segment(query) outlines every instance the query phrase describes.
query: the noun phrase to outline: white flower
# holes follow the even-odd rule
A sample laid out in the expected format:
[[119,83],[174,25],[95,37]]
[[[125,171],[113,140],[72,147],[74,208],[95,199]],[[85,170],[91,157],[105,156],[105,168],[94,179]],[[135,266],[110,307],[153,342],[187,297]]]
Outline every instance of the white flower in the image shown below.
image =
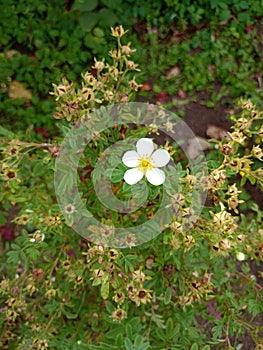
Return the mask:
[[124,177],[125,182],[131,185],[133,185],[140,181],[145,175],[147,179],[152,185],[157,186],[163,184],[165,180],[165,175],[163,171],[157,168],[162,167],[168,164],[170,160],[170,156],[168,152],[163,149],[159,149],[154,152],[154,145],[152,140],[147,138],[141,138],[136,144],[137,151],[128,151],[123,155],[122,162],[127,166],[131,168],[125,172]]

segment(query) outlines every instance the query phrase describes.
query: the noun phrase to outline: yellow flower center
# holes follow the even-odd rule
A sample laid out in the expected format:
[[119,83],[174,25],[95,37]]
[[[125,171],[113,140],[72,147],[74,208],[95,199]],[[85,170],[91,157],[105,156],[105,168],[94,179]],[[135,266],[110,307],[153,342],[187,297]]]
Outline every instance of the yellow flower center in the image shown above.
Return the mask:
[[147,170],[152,170],[153,166],[150,159],[147,157],[145,158],[140,158],[139,160],[139,164],[138,169],[143,172],[146,173]]

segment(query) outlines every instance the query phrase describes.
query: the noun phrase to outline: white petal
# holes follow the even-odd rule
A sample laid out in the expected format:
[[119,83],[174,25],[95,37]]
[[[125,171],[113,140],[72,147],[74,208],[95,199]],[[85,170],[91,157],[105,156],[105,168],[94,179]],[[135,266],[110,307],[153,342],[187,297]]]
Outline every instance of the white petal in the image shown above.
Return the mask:
[[125,172],[124,177],[125,182],[129,184],[129,185],[133,185],[140,181],[143,177],[143,172],[140,171],[136,168],[132,169],[130,169]]
[[165,175],[163,171],[157,168],[153,168],[155,169],[149,170],[146,173],[146,177],[149,182],[153,185],[158,186],[164,183],[165,179]]
[[147,138],[141,138],[141,139],[137,141],[136,146],[138,154],[142,157],[146,156],[150,156],[152,153],[154,149],[153,141],[151,139]]
[[122,162],[127,166],[130,167],[134,167],[138,166],[139,163],[138,162],[139,156],[137,152],[135,151],[128,151],[125,153],[124,154],[122,158]]
[[157,167],[162,167],[168,164],[170,160],[170,155],[167,150],[162,149],[158,149],[153,153],[151,157],[153,160],[153,165]]

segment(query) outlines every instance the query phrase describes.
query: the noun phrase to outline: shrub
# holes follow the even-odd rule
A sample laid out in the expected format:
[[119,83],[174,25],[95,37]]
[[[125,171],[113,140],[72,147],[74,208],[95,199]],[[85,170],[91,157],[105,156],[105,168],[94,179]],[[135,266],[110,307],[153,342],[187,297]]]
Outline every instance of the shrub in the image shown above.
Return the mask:
[[[240,101],[243,110],[233,118],[233,131],[222,141],[212,140],[213,147],[204,165],[200,157],[191,162],[180,139],[172,142],[172,136],[181,120],[159,107],[148,104],[140,106],[128,102],[132,91],[138,88],[134,75],[137,66],[129,57],[134,51],[123,41],[124,29],[120,26],[111,30],[118,46],[111,51],[111,60],[95,60],[93,72],[83,72],[81,86],[64,79],[61,84],[54,84],[54,93],[58,103],[56,118],[66,136],[62,147],[60,138],[54,137],[51,143],[39,143],[30,132],[16,134],[2,128],[1,194],[2,206],[12,220],[12,225],[5,221],[2,215],[1,237],[2,253],[1,260],[2,278],[0,282],[1,304],[0,323],[2,348],[19,349],[184,349],[208,349],[223,346],[230,348],[238,347],[240,335],[245,332],[251,334],[256,345],[260,346],[260,327],[253,321],[262,311],[262,288],[256,275],[252,275],[251,266],[262,263],[262,212],[254,202],[246,215],[241,211],[243,187],[247,181],[262,189],[262,114],[251,101]],[[152,139],[160,145],[162,157],[170,157],[174,164],[159,172],[158,184],[146,171],[152,171],[153,154],[147,148],[137,164],[129,166],[128,157],[122,153],[130,150],[138,139],[147,147],[152,147]],[[119,212],[102,204],[97,196],[96,184],[101,184],[103,199],[116,198],[131,205],[145,203],[144,193],[148,193],[148,202],[132,212]],[[145,177],[135,185],[130,185],[126,173],[131,166],[139,168],[150,182]],[[136,233],[124,234],[125,242],[114,235],[114,230],[125,228],[132,231],[149,222],[147,228]],[[104,174],[109,180],[111,192],[108,198],[100,179]],[[85,224],[83,239],[73,229],[82,219]],[[107,125],[117,110],[125,122]],[[117,153],[112,152],[105,162],[104,154],[111,145],[116,145]],[[201,214],[197,192],[201,195],[201,207],[207,192],[208,197]],[[96,219],[97,225],[89,224],[91,215],[83,216],[88,209]],[[151,220],[159,209],[164,210],[154,224]],[[156,112],[153,123],[140,123]],[[105,127],[100,134],[95,133],[97,124]],[[169,204],[163,208],[162,202],[166,195]],[[164,137],[163,131],[172,133],[170,138]],[[102,159],[100,174],[96,164]],[[61,205],[65,199],[70,199],[66,206]],[[164,124],[161,132],[158,121]],[[53,182],[55,168],[55,188]]]

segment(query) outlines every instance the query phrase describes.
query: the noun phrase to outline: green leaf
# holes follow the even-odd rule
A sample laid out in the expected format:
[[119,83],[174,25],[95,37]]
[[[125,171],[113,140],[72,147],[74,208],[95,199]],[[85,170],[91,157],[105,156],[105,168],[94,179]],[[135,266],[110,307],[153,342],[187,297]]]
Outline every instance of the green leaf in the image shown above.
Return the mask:
[[12,243],[11,246],[12,249],[15,250],[20,250],[21,249],[20,246],[14,243]]
[[112,26],[116,24],[118,20],[118,19],[115,14],[111,10],[104,8],[98,12],[98,14],[100,18],[99,25],[104,28],[107,28]]
[[16,265],[18,263],[19,257],[19,252],[17,251],[11,251],[7,252],[8,257],[9,256],[7,260],[7,264],[8,263]]
[[79,18],[79,23],[81,27],[83,32],[90,32],[95,26],[99,20],[100,18],[98,14],[97,13],[93,13],[87,12],[88,13],[83,13]]
[[223,328],[224,326],[221,324],[218,325],[212,328],[213,336],[215,338],[220,338],[222,336]]
[[133,330],[131,325],[128,323],[127,324],[125,328],[126,332],[126,333],[129,338],[132,338],[133,334]]
[[166,323],[166,331],[167,335],[170,335],[174,329],[174,324],[172,318],[169,318]]
[[104,281],[101,286],[101,295],[104,300],[108,298],[109,294],[109,281]]
[[95,9],[98,5],[98,0],[76,0],[73,5],[72,7],[72,11],[78,11],[82,12],[91,11]]
[[135,339],[134,345],[136,349],[139,348],[137,349],[141,349],[141,348],[143,344],[143,339],[141,335],[137,334],[136,338]]
[[121,5],[121,0],[101,0],[104,6],[112,9],[118,9]]
[[166,341],[166,337],[163,331],[159,328],[157,328],[156,331],[158,338],[164,341]]
[[242,177],[241,180],[240,185],[243,186],[246,184],[247,178],[246,177]]
[[122,180],[124,176],[124,172],[123,168],[119,169],[118,168],[114,169],[112,173],[111,180],[113,183],[117,183],[121,181]]
[[198,346],[195,342],[191,347],[191,350],[198,350]]
[[75,319],[79,316],[78,315],[77,313],[71,313],[64,309],[64,307],[61,307],[62,314],[64,314],[67,318],[68,319]]
[[134,350],[132,343],[130,340],[131,339],[125,338],[124,345],[125,345],[125,349],[128,350]]
[[130,321],[129,319],[129,325],[133,328],[131,329],[138,330],[138,328],[141,323],[140,317],[136,317],[132,318]]
[[220,16],[219,17],[220,21],[226,21],[230,18],[231,14],[231,12],[227,9],[225,9],[220,12]]
[[139,348],[135,350],[147,350],[149,347],[149,343],[148,342],[144,344]]
[[110,331],[107,332],[106,337],[110,339],[116,339],[116,338],[120,333],[120,326],[119,326],[115,328],[110,330]]
[[106,304],[106,308],[107,312],[111,314],[115,309],[114,305],[109,301],[107,301]]
[[120,348],[122,347],[123,343],[123,336],[121,333],[117,335],[116,341],[116,345]]
[[6,137],[8,139],[14,139],[16,138],[14,133],[9,130],[5,129],[4,127],[0,126],[0,136]]
[[249,16],[250,18],[249,13],[245,12],[241,12],[240,14],[239,12],[237,16],[239,21],[242,22],[246,22],[249,18]]
[[164,297],[164,304],[167,305],[170,303],[172,295],[172,290],[170,286],[166,289]]

